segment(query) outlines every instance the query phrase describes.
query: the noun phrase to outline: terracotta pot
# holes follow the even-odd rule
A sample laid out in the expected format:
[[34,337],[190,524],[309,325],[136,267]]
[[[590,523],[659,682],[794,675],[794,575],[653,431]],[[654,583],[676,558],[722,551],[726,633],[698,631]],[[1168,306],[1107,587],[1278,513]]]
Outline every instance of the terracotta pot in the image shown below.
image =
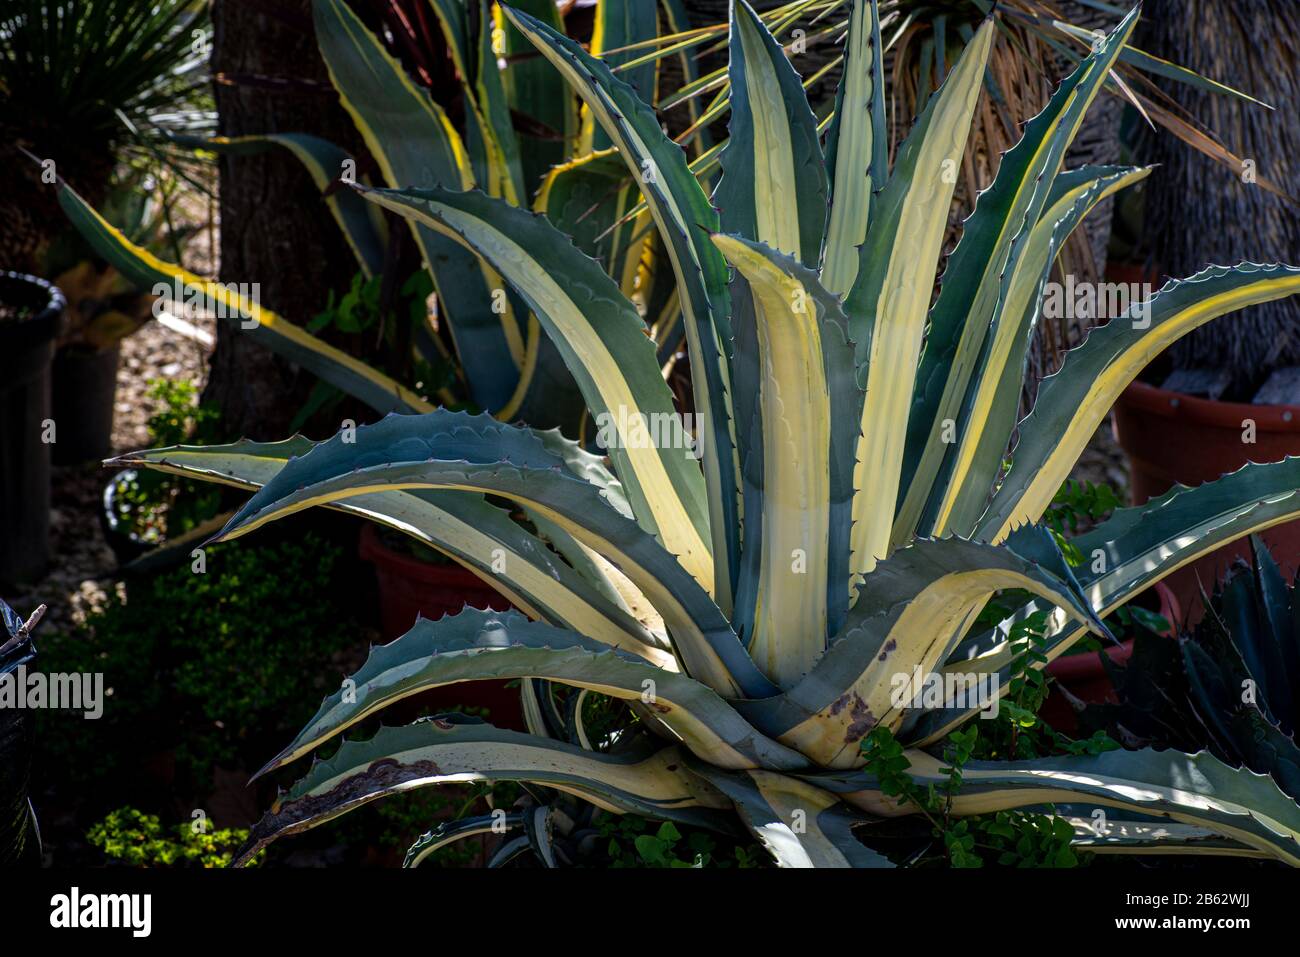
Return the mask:
[[[362,525],[359,553],[362,559],[374,565],[379,588],[381,633],[388,642],[406,633],[420,616],[433,620],[460,612],[465,606],[506,610],[512,607],[509,601],[472,572],[455,563],[437,564],[423,561],[385,545],[373,524]],[[489,708],[488,719],[497,726],[525,730],[518,688],[507,687],[507,681],[479,681],[446,686],[418,696],[412,703],[422,706],[453,710],[462,705]]]
[[[1212,401],[1162,389],[1136,381],[1125,390],[1114,409],[1114,432],[1130,463],[1131,499],[1136,505],[1166,491],[1176,483],[1193,487],[1235,471],[1248,462],[1276,462],[1290,455],[1300,455],[1300,406],[1274,406]],[[1248,556],[1249,542],[1242,538],[1171,574],[1165,579],[1189,614],[1188,623],[1192,625],[1202,617],[1201,583],[1208,593],[1238,557]],[[1292,575],[1300,564],[1300,522],[1290,522],[1265,531],[1262,535],[1278,563]],[[1244,420],[1255,422],[1255,443],[1243,443]]]
[[[1047,666],[1046,673],[1073,696],[1091,704],[1117,703],[1112,684],[1099,654],[1103,654],[1115,665],[1124,665],[1133,653],[1133,640],[1129,639],[1118,645],[1110,645],[1099,653],[1083,653],[1058,657]],[[1162,581],[1128,602],[1157,612],[1171,624],[1171,628],[1162,634],[1173,639],[1182,620],[1182,607],[1174,591]],[[1077,731],[1076,716],[1065,697],[1053,689],[1039,713],[1047,723],[1062,733],[1071,734]]]

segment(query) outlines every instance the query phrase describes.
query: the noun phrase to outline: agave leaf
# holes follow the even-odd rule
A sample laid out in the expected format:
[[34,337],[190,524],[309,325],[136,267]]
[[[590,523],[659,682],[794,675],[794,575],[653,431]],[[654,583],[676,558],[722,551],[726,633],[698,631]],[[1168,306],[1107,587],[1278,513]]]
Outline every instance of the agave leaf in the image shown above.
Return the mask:
[[849,512],[852,490],[850,484],[861,393],[854,378],[853,349],[838,300],[820,287],[816,274],[793,258],[742,238],[718,235],[713,241],[749,284],[743,294],[753,306],[734,315],[737,336],[748,344],[737,352],[734,379],[736,408],[757,410],[761,429],[739,434],[747,506],[736,608],[753,659],[777,684],[788,688],[804,674],[824,649],[827,637],[838,629],[847,606]]
[[72,223],[93,250],[136,286],[147,290],[160,283],[175,293],[202,300],[203,305],[242,328],[256,341],[379,411],[428,411],[433,407],[422,397],[346,353],[326,343],[227,285],[207,280],[159,258],[128,241],[121,231],[112,226],[67,185],[59,182],[58,200]]
[[[1268,713],[1288,727],[1292,727],[1296,715],[1294,682],[1300,679],[1300,644],[1293,626],[1288,589],[1277,563],[1260,537],[1252,534],[1251,547],[1253,559],[1253,593],[1251,603],[1255,609],[1257,628],[1247,631],[1247,644],[1237,643],[1251,671],[1263,687]],[[1236,637],[1236,633],[1229,627],[1229,633]]]
[[[445,186],[468,190],[473,184],[470,159],[460,138],[447,116],[424,91],[419,90],[343,0],[314,0],[313,9],[319,47],[343,106],[347,109],[388,183],[395,186]],[[514,396],[525,357],[524,332],[510,308],[495,312],[493,290],[502,289],[502,282],[467,250],[434,231],[412,224],[412,231],[432,278],[475,404],[492,411],[502,409]]]
[[[1077,572],[1096,615],[1103,618],[1164,576],[1233,540],[1300,517],[1300,458],[1290,458],[1270,465],[1250,463],[1234,473],[1192,489],[1180,486],[1140,506],[1117,510],[1111,518],[1073,540],[1086,559]],[[1033,602],[994,629],[966,640],[953,651],[944,668],[959,671],[1001,671],[1004,690],[1010,656],[1005,634],[1011,621],[1044,608]],[[903,741],[923,746],[932,743],[975,714],[973,708],[915,712],[904,726]],[[1043,650],[1049,661],[1066,652],[1085,632],[1073,623],[1060,623],[1049,628]]]
[[[877,0],[857,0],[851,7],[842,77],[836,95],[834,118],[826,136],[826,161],[833,197],[827,229],[821,278],[825,287],[834,294],[845,297],[852,288],[859,270],[859,248],[865,240],[870,219],[873,193],[884,187],[888,176],[888,128],[885,115],[884,61]],[[845,111],[844,102],[852,104],[852,109]]]
[[1066,817],[1076,832],[1071,844],[1094,854],[1116,854],[1167,855],[1226,856],[1252,858],[1270,858],[1270,853],[1224,837],[1204,827],[1181,823],[1117,819],[1107,814],[1103,825],[1099,825],[1100,819]]
[[689,766],[732,801],[746,826],[772,855],[780,867],[801,868],[823,867],[838,868],[893,868],[892,862],[859,842],[851,832],[854,825],[866,823],[866,819],[845,806],[836,796],[794,777],[759,770],[731,774],[692,760]]
[[780,46],[745,0],[735,0],[731,7],[730,72],[733,92],[729,142],[721,154],[723,174],[712,201],[721,211],[722,231],[765,244],[814,269],[819,265],[827,211],[827,177],[815,121],[799,77]]
[[610,573],[618,573],[610,564],[597,553],[580,542],[558,524],[538,514],[526,513],[529,521],[535,528],[539,536],[549,543],[575,571],[593,585],[602,596],[613,605],[624,610],[629,610],[626,600],[615,584]]
[[1233,622],[1228,632],[1215,624],[1202,623],[1194,639],[1181,642],[1182,656],[1195,712],[1209,732],[1217,751],[1229,759],[1270,775],[1285,792],[1293,796],[1300,795],[1300,748],[1292,736],[1283,731],[1264,706],[1267,700],[1263,693],[1253,702],[1243,701],[1247,681],[1254,680],[1237,646],[1244,639]]
[[819,766],[843,768],[860,763],[858,742],[878,724],[896,729],[902,722],[906,700],[902,693],[916,677],[925,680],[963,636],[979,611],[996,590],[1026,588],[1098,632],[1107,633],[1075,583],[1054,573],[1037,560],[1052,544],[1045,530],[1021,533],[1009,547],[992,547],[959,539],[919,540],[880,564],[869,579],[863,597],[850,613],[844,630],[804,679],[785,694],[763,700],[736,703],[739,711],[759,729],[812,758]]
[[332,758],[316,763],[251,829],[249,839],[235,863],[239,866],[278,837],[308,830],[366,803],[400,791],[444,783],[482,781],[530,781],[576,795],[607,811],[638,814],[727,830],[726,816],[719,813],[731,804],[711,786],[685,769],[683,754],[673,745],[650,754],[607,755],[527,734],[500,729],[456,715],[443,715],[403,727],[383,727],[368,741],[345,741]]
[[644,322],[598,265],[580,252],[544,218],[474,192],[423,191],[367,191],[374,201],[454,238],[486,259],[506,277],[533,310],[559,348],[601,430],[601,442],[607,446],[639,522],[681,560],[707,589],[714,581],[703,478],[657,363],[653,342],[644,335]]
[[508,831],[523,824],[525,811],[513,811],[500,815],[494,814],[443,822],[433,829],[422,834],[409,848],[403,860],[402,868],[416,868],[432,854],[462,839],[501,832],[503,828]]
[[1031,237],[1052,191],[1066,151],[1137,19],[1135,8],[1079,67],[1063,81],[1042,112],[1027,122],[1022,139],[1001,158],[993,185],[978,197],[974,211],[964,225],[961,239],[948,261],[931,318],[930,331],[917,375],[908,427],[899,503],[892,536],[894,542],[903,543],[915,533],[930,534],[961,529],[922,522],[922,512],[945,460],[953,455],[943,427],[946,421],[956,421],[972,375],[978,370],[984,338],[999,311],[1004,308],[1016,261],[1050,237]]
[[1011,269],[1012,275],[1007,283],[956,422],[956,442],[949,444],[923,527],[961,533],[972,528],[987,504],[1015,426],[1026,369],[1026,355],[1042,308],[1044,292],[1057,252],[1091,209],[1106,196],[1148,175],[1149,168],[1124,170],[1066,190],[1038,221]]
[[695,406],[700,419],[696,435],[702,449],[710,515],[715,582],[712,592],[723,611],[730,613],[739,548],[738,483],[736,471],[729,399],[729,366],[722,344],[731,341],[726,263],[706,235],[718,231],[718,216],[686,163],[684,152],[661,131],[655,112],[642,101],[598,59],[587,54],[580,45],[526,14],[503,5],[506,15],[570,83],[618,149],[638,181],[665,244],[681,294],[691,364]]
[[1021,523],[1038,519],[1092,435],[1122,391],[1148,362],[1176,339],[1216,317],[1256,303],[1282,298],[1300,291],[1300,267],[1244,263],[1232,268],[1212,266],[1187,279],[1169,282],[1147,300],[1131,307],[1126,314],[1093,331],[1081,346],[1067,353],[1059,372],[1043,380],[1034,408],[1020,424],[1012,467],[973,533],[995,542]]
[[661,614],[689,674],[727,696],[775,694],[776,689],[746,655],[729,623],[704,590],[674,556],[635,523],[626,504],[595,457],[572,448],[567,458],[546,445],[549,434],[501,424],[487,417],[440,411],[417,417],[390,416],[375,425],[359,427],[350,443],[342,433],[288,464],[233,517],[220,537],[237,538],[270,521],[306,508],[380,490],[454,489],[501,495],[547,517],[620,569]]
[[984,22],[939,91],[930,101],[900,150],[893,174],[881,194],[860,254],[859,273],[845,303],[866,393],[862,414],[862,435],[855,468],[851,571],[866,574],[888,550],[903,457],[909,404],[915,383],[933,277],[946,227],[952,195],[992,42],[993,20]]
[[[963,766],[961,791],[953,800],[953,813],[964,816],[1049,803],[1079,803],[1085,799],[1098,806],[1158,817],[1206,829],[1294,866],[1300,865],[1300,807],[1267,776],[1229,767],[1205,751],[1190,755],[1172,750],[1143,749],[1134,751],[1116,750],[1088,756],[1059,756],[1019,762],[970,762]],[[891,816],[911,812],[876,790],[872,777],[859,772],[828,781],[825,775],[806,776],[811,782],[840,794],[845,801],[872,814]],[[919,750],[906,752],[912,766],[908,773],[918,784],[939,784],[946,779],[942,760]]]
[[[461,563],[533,617],[578,630],[600,642],[638,654],[665,668],[676,668],[666,643],[639,623],[622,604],[591,583],[591,579],[553,556],[543,543],[478,494],[457,491],[411,490],[371,492],[328,504],[335,509],[372,520],[405,533]],[[256,443],[244,440],[231,445],[203,447],[177,446],[129,453],[111,461],[114,466],[141,467],[253,490],[269,483],[290,460],[304,455],[318,444],[301,436],[280,442]]]
[[254,155],[279,146],[289,151],[303,166],[318,188],[365,275],[369,277],[381,273],[387,244],[384,224],[362,198],[349,189],[328,191],[338,180],[349,161],[356,163],[347,151],[324,139],[306,133],[285,133],[230,137],[220,136],[209,138],[175,137],[177,143],[200,149],[231,155]]
[[478,0],[478,38],[472,95],[466,90],[466,98],[476,115],[475,121],[467,124],[467,129],[476,133],[469,139],[482,145],[485,162],[490,172],[487,180],[476,174],[476,182],[488,185],[488,193],[518,205],[526,204],[527,194],[523,178],[519,143],[513,126],[500,68],[493,44],[489,3],[484,0]]
[[[522,130],[518,131],[525,188],[523,200],[530,200],[549,169],[575,154],[579,127],[579,102],[559,74],[545,61],[533,55],[533,47],[506,18],[498,5],[493,4],[494,24],[503,35],[505,56],[509,65],[502,78],[510,108],[514,113],[531,118],[541,131],[538,135]],[[558,32],[563,32],[563,21],[553,0],[520,0],[515,6],[546,23]]]
[[578,249],[601,262],[607,273],[619,286],[625,297],[630,298],[635,288],[638,269],[647,240],[648,216],[619,223],[630,208],[636,204],[640,195],[622,159],[614,149],[585,155],[553,167],[544,179],[534,204],[535,211],[542,212],[559,231],[571,237]]
[[[660,7],[663,14],[665,25],[670,35],[681,33],[689,27],[689,17],[683,0],[660,0]],[[682,89],[692,85],[698,78],[698,71],[695,58],[686,51],[682,50],[677,53],[682,72]],[[698,121],[700,114],[698,103],[693,100],[686,105],[692,126]],[[694,140],[702,151],[709,148],[710,139],[706,130],[701,130],[699,135]],[[658,100],[661,109],[666,109],[665,97]]]
[[[590,45],[591,54],[602,58],[609,67],[615,70],[634,59],[634,54],[623,48],[658,36],[657,4],[643,0],[604,0],[596,6],[593,34]],[[646,61],[620,71],[621,77],[643,102],[654,102],[657,61]],[[608,135],[599,125],[588,106],[581,111],[578,152],[583,153],[608,149],[613,145]]]
[[433,688],[462,681],[538,678],[645,704],[685,747],[709,764],[728,769],[768,768],[789,770],[808,767],[807,759],[756,732],[731,706],[705,685],[594,641],[575,632],[531,621],[518,613],[468,609],[436,621],[422,619],[393,643],[372,649],[367,661],[339,690],[326,697],[317,712],[289,746],[267,764],[258,775],[295,760],[356,723],[402,699]]

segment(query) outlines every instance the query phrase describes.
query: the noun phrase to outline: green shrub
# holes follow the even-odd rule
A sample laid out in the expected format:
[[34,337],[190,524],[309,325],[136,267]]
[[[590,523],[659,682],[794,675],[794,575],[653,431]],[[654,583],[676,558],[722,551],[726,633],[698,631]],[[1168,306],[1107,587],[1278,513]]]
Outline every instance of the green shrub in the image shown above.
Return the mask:
[[[41,647],[41,666],[48,672],[102,672],[105,677],[105,715],[90,729],[79,715],[48,713],[44,738],[48,775],[79,788],[95,788],[118,776],[135,777],[142,758],[175,748],[177,790],[198,796],[207,792],[215,765],[257,767],[291,728],[311,714],[313,695],[323,695],[335,657],[361,642],[361,632],[340,585],[342,550],[313,532],[298,540],[249,548],[238,543],[207,548],[205,573],[196,574],[188,564],[147,579],[131,580],[74,633],[51,636]],[[303,673],[314,675],[314,691],[303,687]]]
[[[234,854],[247,836],[247,829],[222,829],[209,831],[191,824],[180,823],[165,829],[157,816],[143,813],[133,807],[125,807],[111,813],[91,827],[87,835],[88,842],[102,851],[110,863],[134,867],[182,868],[187,867],[220,868],[228,866]],[[249,866],[259,865],[265,855],[260,853],[249,861]]]

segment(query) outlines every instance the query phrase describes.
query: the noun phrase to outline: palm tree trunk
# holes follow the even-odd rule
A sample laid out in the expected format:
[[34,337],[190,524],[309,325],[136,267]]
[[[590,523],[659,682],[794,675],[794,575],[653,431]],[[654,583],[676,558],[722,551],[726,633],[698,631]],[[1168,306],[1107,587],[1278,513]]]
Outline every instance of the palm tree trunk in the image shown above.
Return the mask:
[[[220,274],[222,281],[260,283],[259,302],[295,322],[304,322],[323,308],[329,288],[345,289],[357,266],[309,175],[289,153],[277,150],[254,156],[220,159]],[[215,0],[212,12],[214,39],[212,62],[221,135],[307,131],[362,154],[355,130],[338,102],[317,49],[308,0]],[[219,325],[205,399],[219,405],[224,427],[234,436],[267,439],[283,437],[315,379],[276,356],[225,321]]]
[[[1141,151],[1140,160],[1162,164],[1147,182],[1141,253],[1163,275],[1184,277],[1210,264],[1231,265],[1243,260],[1300,263],[1300,216],[1295,205],[1269,191],[1257,181],[1266,179],[1292,193],[1300,171],[1300,73],[1300,10],[1293,0],[1148,0],[1139,43],[1145,49],[1249,93],[1277,108],[1272,111],[1231,98],[1163,81],[1161,86],[1183,108],[1221,136],[1226,146],[1251,164],[1238,173],[1212,161],[1168,135],[1153,136]],[[1203,326],[1168,350],[1175,367],[1228,369],[1233,379],[1227,397],[1248,400],[1273,368],[1300,364],[1300,300],[1293,298],[1251,307],[1228,320]]]

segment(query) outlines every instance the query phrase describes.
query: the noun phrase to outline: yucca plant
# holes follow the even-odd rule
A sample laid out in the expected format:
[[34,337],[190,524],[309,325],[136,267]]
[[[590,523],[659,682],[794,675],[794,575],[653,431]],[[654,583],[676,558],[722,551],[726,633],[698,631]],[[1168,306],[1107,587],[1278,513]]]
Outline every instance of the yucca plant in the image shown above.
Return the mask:
[[105,198],[117,163],[144,160],[154,167],[161,159],[173,175],[193,179],[183,159],[169,153],[167,133],[200,133],[214,121],[207,84],[207,48],[210,41],[206,4],[189,0],[138,3],[133,0],[8,0],[0,9],[0,160],[20,178],[21,186],[0,196],[0,210],[7,225],[0,242],[0,259],[8,269],[38,270],[44,246],[54,238],[61,219],[44,185],[46,170],[21,159],[21,149],[52,163],[96,204]]
[[[1137,591],[1223,542],[1300,514],[1300,459],[1258,466],[1118,512],[1087,535],[1086,564],[1072,570],[1038,519],[1121,389],[1168,343],[1219,314],[1300,290],[1300,269],[1277,265],[1220,266],[1167,285],[1093,333],[1040,388],[1033,413],[1015,423],[1026,346],[1056,249],[1097,199],[1148,174],[1146,169],[1060,169],[1064,151],[1135,24],[1135,9],[1061,85],[982,194],[930,302],[952,190],[995,29],[982,24],[886,170],[876,4],[853,5],[837,119],[822,141],[793,68],[753,10],[737,0],[731,22],[732,121],[721,181],[711,202],[648,107],[599,60],[537,20],[507,8],[506,15],[575,89],[639,183],[674,271],[688,339],[698,423],[692,443],[667,391],[643,320],[607,274],[545,219],[475,190],[361,189],[361,196],[475,252],[512,285],[555,343],[605,434],[608,461],[560,435],[456,411],[396,416],[327,439],[148,450],[118,461],[259,489],[218,536],[230,540],[306,507],[324,505],[394,526],[458,558],[508,595],[525,614],[464,610],[378,648],[263,773],[306,756],[394,702],[440,684],[491,678],[541,679],[625,700],[659,736],[648,751],[602,752],[549,738],[524,685],[532,735],[446,715],[344,742],[281,797],[256,828],[248,852],[398,790],[450,781],[517,779],[576,794],[605,809],[752,831],[783,865],[888,865],[853,834],[855,826],[912,812],[864,770],[860,744],[876,728],[902,741],[916,782],[940,782],[943,762],[930,751],[978,711],[974,702],[924,708],[894,697],[898,677],[918,674],[1008,676],[1010,626],[1030,613],[1048,612],[1043,659],[1061,654]],[[1155,833],[1176,849],[1212,833],[1226,848],[1300,864],[1300,808],[1269,779],[1198,753],[1112,751],[1094,756],[967,764],[952,810],[958,816],[1053,802],[1102,805],[1121,824],[1135,815],[1179,822]],[[1023,588],[1035,597],[995,629],[973,633],[974,622],[992,594]],[[662,627],[629,614],[623,578],[662,616]],[[1099,846],[1151,841],[1153,828],[1133,824]],[[521,505],[531,528],[494,503]]]

